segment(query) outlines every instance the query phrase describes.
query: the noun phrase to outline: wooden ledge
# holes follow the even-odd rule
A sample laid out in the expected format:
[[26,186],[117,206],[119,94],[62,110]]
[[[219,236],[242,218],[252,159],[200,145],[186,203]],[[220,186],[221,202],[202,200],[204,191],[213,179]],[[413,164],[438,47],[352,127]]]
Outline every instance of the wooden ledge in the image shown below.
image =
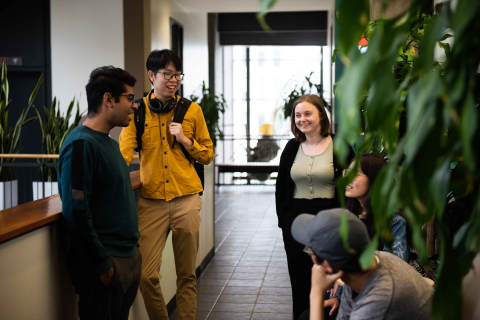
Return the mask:
[[[0,211],[0,243],[7,241],[13,238],[24,234],[58,220],[61,218],[62,204],[59,195],[56,195],[30,202],[24,204]],[[130,172],[130,176],[133,190],[139,189],[141,186],[139,171]]]

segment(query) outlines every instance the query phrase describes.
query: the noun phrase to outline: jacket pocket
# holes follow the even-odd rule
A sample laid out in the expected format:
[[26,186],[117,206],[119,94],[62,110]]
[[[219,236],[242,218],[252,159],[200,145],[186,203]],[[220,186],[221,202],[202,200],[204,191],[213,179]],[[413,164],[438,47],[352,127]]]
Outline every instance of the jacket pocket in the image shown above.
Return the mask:
[[145,129],[144,133],[142,137],[142,143],[144,148],[150,148],[154,147],[159,144],[160,140],[160,131],[158,121],[151,121],[147,120],[145,123]]

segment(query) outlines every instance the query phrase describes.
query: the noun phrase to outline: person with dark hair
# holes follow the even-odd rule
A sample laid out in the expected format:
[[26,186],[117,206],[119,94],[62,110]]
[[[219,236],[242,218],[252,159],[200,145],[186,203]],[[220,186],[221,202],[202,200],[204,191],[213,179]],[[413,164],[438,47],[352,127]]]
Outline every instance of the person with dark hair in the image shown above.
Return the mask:
[[[370,204],[371,188],[378,174],[386,163],[382,155],[370,153],[365,153],[361,155],[357,174],[353,181],[348,185],[345,191],[345,196],[347,197],[346,208],[364,220],[370,237],[373,238],[375,233],[374,216]],[[403,260],[407,262],[409,261],[410,248],[408,243],[407,230],[407,222],[398,211],[394,216],[392,226],[393,244],[391,250],[385,245],[381,244],[379,248],[391,252]],[[350,167],[354,166],[355,162],[353,161]]]
[[[201,181],[191,160],[207,165],[214,159],[213,146],[200,105],[188,100],[189,106],[181,123],[172,121],[186,99],[176,95],[183,77],[181,60],[172,50],[160,50],[151,51],[146,64],[149,78],[154,88],[143,100],[145,121],[144,132],[138,142],[142,145],[140,155],[141,197],[138,204],[140,239],[140,250],[144,258],[140,289],[150,319],[168,319],[168,313],[160,285],[162,256],[169,231],[173,233],[172,240],[177,278],[177,286],[176,299],[179,319],[195,319],[196,311],[196,261],[199,244],[200,212],[202,205],[200,194],[203,190]],[[133,120],[129,126],[123,129],[120,135],[120,149],[127,163],[131,163],[137,143],[137,129]]]
[[86,121],[71,132],[66,138],[62,146],[58,162],[59,191],[62,202],[62,215],[66,224],[71,245],[70,245],[67,262],[71,280],[79,297],[78,312],[81,319],[128,319],[129,310],[137,294],[141,273],[142,260],[138,245],[139,234],[136,204],[132,188],[128,167],[123,159],[117,142],[109,137],[110,130],[116,126],[127,127],[136,107],[133,86],[137,80],[125,71],[111,66],[94,69],[86,87],[89,113]]
[[86,86],[86,90],[88,106],[88,115],[98,113],[102,105],[102,101],[106,92],[110,93],[117,103],[120,98],[120,95],[126,91],[125,85],[132,87],[136,84],[136,79],[132,76],[122,69],[111,66],[106,67],[101,67],[92,71],[88,84]]
[[[312,269],[312,286],[310,296],[310,320],[324,319],[323,301],[326,291],[339,277],[345,282],[337,319],[341,320],[348,319],[397,320],[395,319],[426,320],[431,319],[430,313],[433,288],[412,268],[404,261],[396,256],[387,252],[377,251],[369,269],[363,270],[358,259],[369,243],[369,236],[365,225],[353,214],[345,209],[333,209],[321,212],[316,215],[304,214],[299,215],[293,222],[291,231],[294,239],[305,246],[310,255],[314,265]],[[339,232],[343,214],[348,224],[347,248]]]
[[[311,286],[311,275],[312,261],[303,252],[304,246],[300,245],[291,235],[291,226],[295,218],[302,213],[308,213],[315,214],[322,210],[338,207],[339,204],[335,186],[335,180],[340,177],[343,169],[333,152],[334,144],[347,143],[345,140],[336,138],[330,132],[330,123],[322,101],[317,95],[307,94],[298,99],[294,104],[291,116],[291,130],[295,137],[288,142],[281,156],[275,194],[278,220],[278,226],[282,229],[284,245],[287,257],[290,280],[292,288],[293,308],[293,317],[297,320],[302,313],[309,308],[309,294]],[[354,157],[353,150],[348,146],[350,151],[348,162]]]

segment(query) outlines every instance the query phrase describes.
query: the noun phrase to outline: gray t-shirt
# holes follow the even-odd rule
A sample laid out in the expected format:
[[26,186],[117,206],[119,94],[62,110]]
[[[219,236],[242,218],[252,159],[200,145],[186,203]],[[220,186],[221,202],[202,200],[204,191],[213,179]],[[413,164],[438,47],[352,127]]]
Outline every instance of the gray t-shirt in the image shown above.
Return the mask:
[[352,298],[352,290],[349,286],[345,284],[342,296],[337,320],[342,320],[346,319],[359,320],[366,319],[370,320],[381,319],[391,320],[395,319],[422,320],[426,320],[430,319],[431,297],[434,289],[422,278],[420,274],[407,263],[391,253],[378,251],[377,256],[379,259],[379,263],[367,280],[361,291],[356,297]]

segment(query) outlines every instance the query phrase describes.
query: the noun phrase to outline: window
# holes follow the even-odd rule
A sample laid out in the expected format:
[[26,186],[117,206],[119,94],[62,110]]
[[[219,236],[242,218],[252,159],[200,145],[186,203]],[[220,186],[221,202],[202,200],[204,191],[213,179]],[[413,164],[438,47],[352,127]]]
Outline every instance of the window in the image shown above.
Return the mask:
[[[322,79],[322,46],[223,46],[224,54],[224,67],[232,72],[226,72],[224,81],[226,88],[225,92],[231,92],[231,96],[226,96],[229,107],[224,119],[226,137],[227,141],[231,140],[233,144],[230,148],[223,148],[224,152],[228,152],[225,157],[225,161],[236,163],[247,163],[247,150],[256,146],[258,139],[261,138],[260,127],[265,124],[271,124],[274,129],[274,137],[279,140],[281,150],[291,136],[290,129],[290,118],[285,121],[283,113],[284,100],[296,86],[298,91],[302,85],[306,85],[305,78],[313,72],[311,79],[312,83],[320,83]],[[280,151],[276,158],[270,162],[279,163]]]

